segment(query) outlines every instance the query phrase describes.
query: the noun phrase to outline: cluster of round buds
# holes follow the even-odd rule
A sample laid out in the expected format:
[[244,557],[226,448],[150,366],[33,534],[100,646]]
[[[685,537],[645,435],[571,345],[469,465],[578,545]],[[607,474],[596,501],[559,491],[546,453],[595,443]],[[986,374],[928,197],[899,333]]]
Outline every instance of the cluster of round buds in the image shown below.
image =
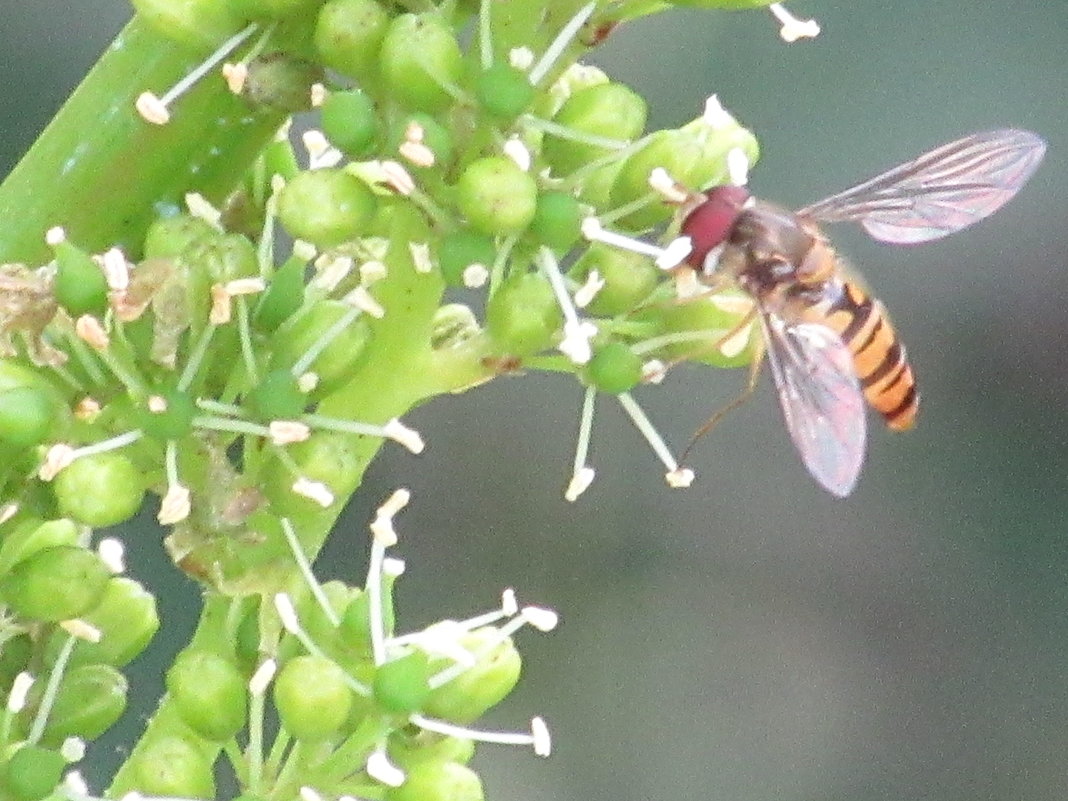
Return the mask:
[[[548,757],[551,741],[544,721],[535,717],[526,732],[485,731],[471,725],[510,693],[520,676],[521,661],[512,638],[524,626],[547,632],[556,626],[556,613],[544,608],[520,605],[511,589],[504,591],[498,608],[465,620],[446,619],[418,631],[399,633],[394,619],[393,588],[405,565],[389,553],[396,541],[394,518],[408,501],[408,492],[400,489],[380,506],[372,523],[372,549],[366,582],[359,588],[335,580],[322,585],[312,577],[294,525],[283,519],[284,532],[306,582],[297,593],[246,599],[231,610],[225,630],[204,634],[178,657],[165,676],[169,697],[178,719],[170,730],[153,732],[126,768],[136,775],[139,794],[201,798],[213,796],[213,754],[224,753],[246,793],[253,797],[382,797],[396,801],[480,801],[481,781],[468,764],[477,743],[521,745]],[[279,729],[269,743],[267,720],[276,715]],[[152,770],[167,753],[174,770]]]
[[0,695],[6,704],[0,715],[0,789],[4,796],[22,801],[34,801],[52,794],[66,772],[84,756],[85,742],[97,737],[115,723],[126,708],[127,682],[120,670],[145,648],[160,625],[154,599],[139,582],[123,576],[123,548],[119,541],[105,537],[92,549],[89,530],[68,519],[43,520],[10,504],[4,507],[0,529]]

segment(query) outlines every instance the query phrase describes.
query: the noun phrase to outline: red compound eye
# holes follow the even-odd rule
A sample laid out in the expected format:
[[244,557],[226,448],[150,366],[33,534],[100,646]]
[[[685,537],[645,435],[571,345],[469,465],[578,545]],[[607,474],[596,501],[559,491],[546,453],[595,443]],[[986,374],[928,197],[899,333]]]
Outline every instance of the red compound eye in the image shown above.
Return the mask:
[[746,189],[740,186],[727,185],[713,188],[706,193],[706,199],[687,216],[681,226],[681,235],[690,237],[693,246],[686,262],[696,269],[702,268],[707,253],[725,241],[750,195]]

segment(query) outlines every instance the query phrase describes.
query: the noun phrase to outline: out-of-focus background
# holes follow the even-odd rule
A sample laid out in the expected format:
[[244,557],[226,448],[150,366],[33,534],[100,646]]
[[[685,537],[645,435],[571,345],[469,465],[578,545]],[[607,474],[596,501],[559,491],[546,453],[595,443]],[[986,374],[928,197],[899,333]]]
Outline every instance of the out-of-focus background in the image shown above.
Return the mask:
[[[838,502],[815,487],[790,446],[767,376],[755,400],[698,445],[691,460],[699,481],[686,492],[665,488],[659,465],[610,398],[599,402],[592,453],[599,480],[576,505],[563,501],[580,401],[575,382],[538,376],[502,380],[468,395],[435,403],[410,417],[430,441],[421,458],[387,448],[319,566],[326,575],[354,579],[364,571],[366,523],[374,506],[399,484],[413,488],[414,500],[398,523],[409,570],[398,591],[402,618],[412,626],[489,607],[503,585],[560,610],[564,623],[550,636],[522,636],[528,669],[516,695],[493,715],[500,726],[523,726],[530,714],[545,714],[554,729],[556,752],[547,762],[523,752],[483,750],[478,760],[490,799],[808,801],[887,799],[1063,801],[1068,795],[1068,199],[1068,9],[1062,0],[968,2],[795,0],[792,11],[820,19],[824,33],[814,41],[784,45],[769,14],[679,10],[617,30],[593,60],[649,98],[655,127],[692,119],[711,91],[760,137],[764,155],[752,177],[753,191],[793,206],[812,201],[967,132],[1008,125],[1033,129],[1050,142],[1046,162],[1020,197],[986,223],[943,242],[910,249],[876,245],[851,229],[833,233],[890,310],[913,360],[925,399],[917,431],[892,436],[873,418],[868,463],[855,495]],[[7,170],[129,14],[122,0],[38,1],[1,12],[0,42],[0,173]],[[744,381],[744,374],[690,369],[637,396],[670,441],[678,444]],[[148,523],[127,535],[132,573],[161,591],[165,624],[187,632],[198,591],[163,562],[158,533]],[[139,663],[134,679],[155,688],[177,641],[161,641]],[[98,786],[125,732],[94,755],[90,775]]]

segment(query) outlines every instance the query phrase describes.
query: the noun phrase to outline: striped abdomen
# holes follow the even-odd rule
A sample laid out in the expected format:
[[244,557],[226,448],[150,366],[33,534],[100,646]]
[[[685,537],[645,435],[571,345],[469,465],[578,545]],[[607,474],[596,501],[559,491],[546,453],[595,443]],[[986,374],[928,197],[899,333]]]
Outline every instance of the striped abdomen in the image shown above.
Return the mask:
[[913,427],[917,415],[919,398],[914,377],[904,349],[880,303],[868,295],[863,289],[847,280],[838,283],[839,292],[813,309],[823,312],[822,322],[837,332],[852,353],[855,368],[865,396],[870,405],[884,416],[889,427],[896,430],[904,430]]

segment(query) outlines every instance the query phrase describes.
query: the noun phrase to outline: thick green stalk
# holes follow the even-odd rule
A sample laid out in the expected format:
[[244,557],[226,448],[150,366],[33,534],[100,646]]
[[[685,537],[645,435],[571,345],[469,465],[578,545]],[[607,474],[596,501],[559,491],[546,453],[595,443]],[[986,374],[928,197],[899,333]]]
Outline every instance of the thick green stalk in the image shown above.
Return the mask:
[[164,92],[194,66],[199,57],[172,41],[167,40],[136,18],[125,27],[23,159],[0,186],[0,262],[38,263],[49,258],[43,233],[52,226],[63,225],[72,241],[93,252],[119,245],[136,257],[146,227],[162,211],[179,206],[185,193],[196,191],[217,202],[227,194],[281,123],[284,115],[250,110],[246,102],[231,94],[219,74],[210,74],[177,102],[170,123],[160,126],[149,124],[139,117],[133,104],[142,91]]

